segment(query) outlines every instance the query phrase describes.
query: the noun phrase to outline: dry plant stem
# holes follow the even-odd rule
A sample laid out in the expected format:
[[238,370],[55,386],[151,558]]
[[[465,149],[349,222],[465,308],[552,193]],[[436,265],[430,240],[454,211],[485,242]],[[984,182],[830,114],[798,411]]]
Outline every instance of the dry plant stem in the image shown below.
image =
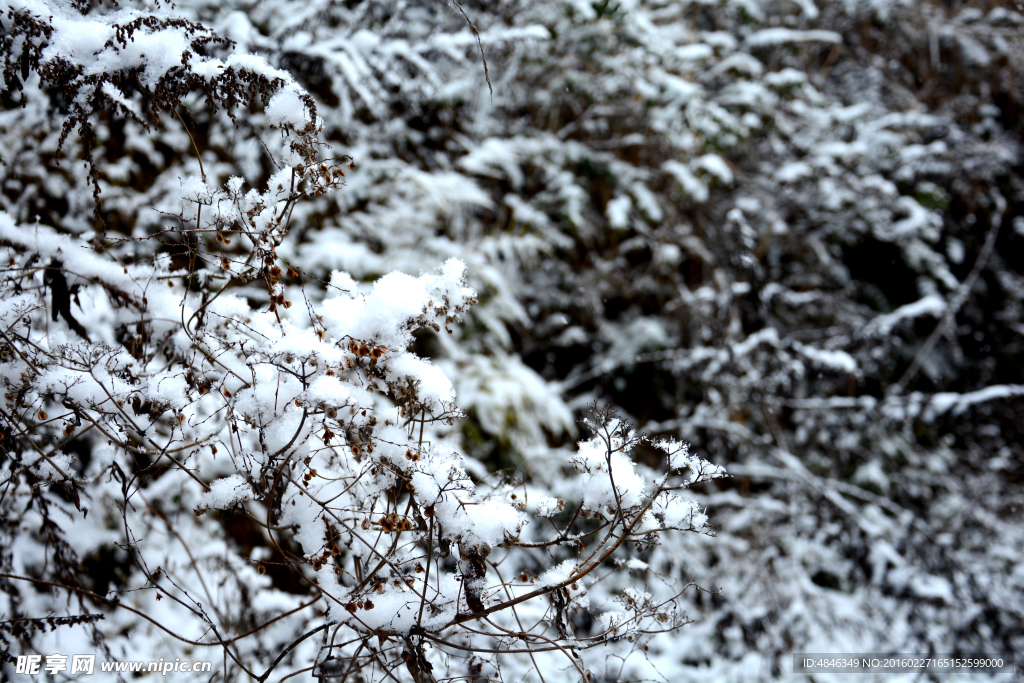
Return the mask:
[[899,395],[903,393],[935,346],[951,325],[960,309],[969,296],[972,289],[992,253],[1001,227],[1007,204],[1006,200],[997,191],[995,197],[996,208],[990,229],[974,266],[968,276],[959,287],[940,321],[915,356],[911,364],[897,383],[890,388],[889,395]]
[[179,635],[169,629],[161,623],[141,611],[124,604],[120,600],[108,598],[88,590],[69,585],[6,573],[0,573],[0,578],[22,581],[58,589],[71,591],[109,604],[116,608],[124,609],[141,617],[180,642],[190,645],[207,647],[216,646],[221,646],[223,642],[203,642],[190,640]]
[[[63,479],[70,479],[70,477],[39,448],[33,440],[29,437],[30,433],[26,431],[22,431],[18,436],[22,436],[36,452],[52,466]],[[7,412],[0,408],[0,413],[12,426],[20,423],[14,420]]]
[[[149,510],[163,521],[172,535],[177,539],[188,556],[192,567],[198,578],[208,601],[223,625],[227,625],[227,620],[218,607],[208,586],[201,570],[189,546],[162,512],[151,504],[142,494],[140,489],[136,489],[134,495],[138,495]],[[125,529],[128,529],[127,514],[127,505],[125,505],[124,512]]]
[[258,681],[263,682],[268,678],[270,674],[287,654],[304,640],[309,637],[329,627],[331,624],[328,622],[308,631],[299,637],[285,648],[274,661],[263,675],[254,678]]
[[419,629],[421,625],[423,612],[424,607],[427,601],[426,594],[427,590],[432,556],[433,542],[433,535],[434,517],[431,515],[428,530],[428,542],[426,559],[425,564],[425,572],[423,580],[423,589],[420,606],[418,611],[416,628]]
[[518,633],[504,628],[485,618],[488,624],[501,631],[507,634],[516,636],[520,638],[524,638],[528,637],[546,641],[563,653],[572,663],[578,671],[582,677],[586,680],[586,675],[581,665],[577,662],[575,657],[556,641],[539,633]]
[[509,601],[487,608],[482,612],[459,615],[452,621],[451,625],[459,624],[508,608],[539,596],[545,595],[555,590],[563,588],[582,578],[590,573],[595,569],[617,549],[654,502],[654,498],[652,496],[637,515],[632,523],[625,529],[625,533],[616,540],[610,547],[588,566],[580,569],[569,578],[553,586],[538,589]]
[[[504,580],[499,571],[497,564],[492,562],[488,562],[494,570],[509,600],[511,600],[512,596],[508,585]],[[539,677],[542,683],[546,683],[543,675],[532,652],[530,652],[530,658]],[[512,610],[515,619],[520,628],[520,632],[526,632],[520,619],[517,611],[513,605]],[[487,623],[493,623],[489,619]]]
[[452,2],[467,21],[476,41],[483,65],[484,69],[486,82],[487,82],[490,94],[493,100],[493,88],[489,76],[489,71],[481,40],[479,31],[464,10],[459,0],[452,0]]

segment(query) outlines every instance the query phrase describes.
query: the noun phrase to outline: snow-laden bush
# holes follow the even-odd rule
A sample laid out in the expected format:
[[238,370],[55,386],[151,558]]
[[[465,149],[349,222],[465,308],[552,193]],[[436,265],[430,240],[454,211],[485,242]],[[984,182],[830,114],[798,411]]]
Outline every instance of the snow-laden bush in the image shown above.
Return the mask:
[[[26,655],[98,653],[102,660],[148,659],[217,661],[220,680],[280,679],[282,666],[321,677],[380,676],[419,681],[552,670],[589,680],[592,648],[607,648],[598,657],[625,657],[653,635],[686,623],[678,602],[688,584],[667,574],[652,587],[630,577],[649,568],[638,556],[675,532],[707,532],[706,513],[679,492],[725,474],[676,441],[647,439],[595,407],[590,439],[551,454],[546,482],[509,473],[495,475],[457,452],[457,392],[443,370],[416,352],[418,332],[456,328],[477,300],[461,261],[449,257],[431,273],[414,276],[395,270],[364,283],[337,269],[324,278],[291,242],[302,234],[304,204],[341,189],[356,165],[349,157],[327,157],[318,136],[324,124],[311,97],[290,76],[173,9],[96,8],[33,3],[9,5],[5,16],[5,126],[23,139],[5,150],[15,169],[8,182],[47,181],[58,156],[83,158],[86,176],[62,176],[31,191],[92,190],[93,225],[80,214],[83,202],[28,222],[17,219],[35,199],[13,190],[0,220],[0,241],[7,257],[0,286],[0,364],[4,393],[0,416],[4,487],[0,499],[0,633],[6,670],[24,674]],[[231,132],[261,140],[265,172],[252,184],[232,173]],[[114,143],[155,151],[149,188],[136,186],[137,158]],[[177,152],[157,149],[169,126],[179,134]],[[126,211],[148,208],[154,213],[133,223]],[[194,156],[198,173],[180,174]],[[54,157],[26,159],[44,148]],[[202,161],[219,144],[218,158]]]

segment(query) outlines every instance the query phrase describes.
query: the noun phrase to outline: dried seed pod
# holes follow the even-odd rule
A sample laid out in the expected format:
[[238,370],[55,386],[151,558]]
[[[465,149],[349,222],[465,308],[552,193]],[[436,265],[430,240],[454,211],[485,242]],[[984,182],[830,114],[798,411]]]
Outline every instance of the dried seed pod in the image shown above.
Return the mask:
[[287,271],[287,277],[291,278],[295,278],[299,276],[299,273],[291,267],[289,267]]
[[261,562],[262,563],[259,563],[257,568],[258,574],[262,575],[266,573],[266,569],[265,565]]

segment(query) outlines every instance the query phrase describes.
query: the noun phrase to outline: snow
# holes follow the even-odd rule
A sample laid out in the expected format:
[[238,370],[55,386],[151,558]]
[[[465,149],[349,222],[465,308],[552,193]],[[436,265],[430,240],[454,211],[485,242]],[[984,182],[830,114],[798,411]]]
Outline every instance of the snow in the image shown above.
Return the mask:
[[752,49],[770,47],[790,43],[808,43],[817,42],[841,44],[842,40],[841,35],[833,31],[819,30],[800,31],[781,27],[764,29],[755,32],[746,38],[745,46]]
[[610,226],[614,229],[625,229],[628,225],[629,214],[632,207],[632,200],[627,196],[623,195],[616,198],[609,202],[606,209],[606,215]]
[[448,534],[465,548],[474,548],[482,546],[496,547],[518,537],[520,531],[527,519],[513,506],[505,502],[492,499],[483,501],[461,502],[449,499],[437,505],[437,514]]
[[291,88],[282,88],[271,98],[266,108],[266,114],[268,122],[275,126],[282,127],[290,127],[297,130],[304,130],[311,122],[310,115],[304,103],[300,98],[298,92]]
[[248,501],[253,499],[251,487],[240,473],[214,481],[210,485],[210,490],[205,493],[200,500],[199,508],[223,510],[230,509],[240,502]]
[[824,367],[847,373],[854,373],[857,369],[857,364],[855,360],[849,353],[839,350],[827,350],[817,348],[807,345],[795,343],[793,347],[815,363]]
[[805,162],[800,161],[788,163],[780,168],[775,174],[775,178],[778,182],[789,184],[798,182],[806,178],[813,177],[813,170],[811,166]]
[[682,163],[671,160],[663,163],[663,170],[670,174],[678,183],[689,198],[698,203],[702,203],[708,200],[709,194],[707,186],[698,178]]
[[927,315],[935,317],[941,316],[947,308],[946,302],[937,294],[930,294],[914,302],[906,304],[887,314],[875,317],[868,326],[867,331],[872,334],[886,335],[903,320],[908,320]]
[[543,587],[556,586],[568,582],[577,569],[577,563],[573,560],[566,560],[547,570],[541,575],[537,581],[537,587]]
[[578,443],[578,453],[573,459],[574,466],[582,475],[580,486],[585,509],[601,514],[613,515],[620,505],[624,509],[633,507],[639,504],[643,496],[646,486],[644,478],[636,472],[634,463],[629,457],[621,452],[616,452],[609,455],[605,444],[598,438]]
[[1024,395],[1024,385],[992,385],[976,391],[961,394],[952,392],[942,392],[932,395],[928,409],[929,419],[933,419],[937,416],[950,411],[955,416],[960,416],[971,407],[975,405],[1001,399],[1014,398]]
[[733,172],[726,163],[719,155],[711,154],[701,156],[694,162],[694,166],[705,171],[722,183],[727,185],[733,183]]

